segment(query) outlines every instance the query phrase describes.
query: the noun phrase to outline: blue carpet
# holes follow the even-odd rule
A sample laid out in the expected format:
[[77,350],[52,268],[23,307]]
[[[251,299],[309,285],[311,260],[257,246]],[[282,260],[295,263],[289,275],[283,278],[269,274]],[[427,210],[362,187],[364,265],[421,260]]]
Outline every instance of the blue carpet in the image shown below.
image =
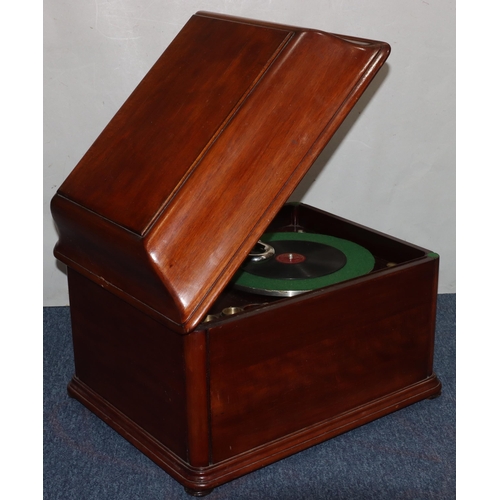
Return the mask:
[[[443,385],[442,395],[436,399],[423,401],[219,487],[206,499],[213,500],[437,500],[455,499],[455,328],[456,303],[454,294],[439,295],[436,333],[435,370]],[[78,402],[68,397],[66,387],[73,374],[73,367],[69,307],[44,308],[44,499],[49,500],[164,500],[191,499],[179,484]]]

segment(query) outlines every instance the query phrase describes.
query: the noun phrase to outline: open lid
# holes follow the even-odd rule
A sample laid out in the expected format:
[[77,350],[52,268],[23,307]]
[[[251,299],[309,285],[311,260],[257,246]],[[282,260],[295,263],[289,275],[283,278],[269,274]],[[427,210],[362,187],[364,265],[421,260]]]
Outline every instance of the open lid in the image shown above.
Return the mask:
[[385,43],[201,12],[192,17],[119,110],[57,192],[51,207],[61,236],[54,254],[60,259],[110,289],[163,315],[177,331],[188,332],[194,329],[237,270],[257,240],[300,181],[386,59],[391,48]]

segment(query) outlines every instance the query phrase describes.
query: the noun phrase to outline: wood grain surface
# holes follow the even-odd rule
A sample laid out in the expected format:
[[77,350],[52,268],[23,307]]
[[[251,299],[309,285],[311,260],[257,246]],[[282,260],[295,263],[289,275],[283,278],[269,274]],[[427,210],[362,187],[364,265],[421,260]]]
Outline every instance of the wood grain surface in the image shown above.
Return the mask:
[[390,50],[387,44],[308,30],[200,13],[193,16],[114,117],[57,192],[51,207],[60,233],[55,255],[68,265],[79,266],[79,271],[129,300],[140,302],[168,318],[174,330],[192,332],[232,277],[249,251],[280,209],[386,59]]

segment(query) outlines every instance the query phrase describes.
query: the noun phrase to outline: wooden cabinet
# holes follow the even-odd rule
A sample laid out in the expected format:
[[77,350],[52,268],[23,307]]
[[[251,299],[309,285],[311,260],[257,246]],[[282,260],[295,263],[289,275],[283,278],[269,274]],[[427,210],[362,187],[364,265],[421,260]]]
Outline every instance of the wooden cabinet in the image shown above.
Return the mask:
[[[54,255],[67,264],[76,372],[68,391],[184,485],[190,493],[201,496],[222,483],[416,401],[438,394],[441,386],[432,369],[438,266],[438,255],[311,207],[285,202],[389,55],[389,46],[385,43],[207,13],[198,13],[192,17],[87,152],[53,198],[52,210],[60,236]],[[251,250],[265,232],[304,232],[342,238],[361,246],[373,255],[374,266],[368,273],[291,297],[253,294],[238,288],[233,281]],[[227,307],[239,308],[234,315],[222,314]]]

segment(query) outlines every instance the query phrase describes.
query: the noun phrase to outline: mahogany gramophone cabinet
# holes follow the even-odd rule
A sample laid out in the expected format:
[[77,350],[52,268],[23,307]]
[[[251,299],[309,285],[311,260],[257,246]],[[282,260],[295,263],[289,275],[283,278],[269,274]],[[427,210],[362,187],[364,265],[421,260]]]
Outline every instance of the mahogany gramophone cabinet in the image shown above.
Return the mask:
[[[437,254],[308,206],[285,202],[389,55],[386,43],[208,13],[198,13],[191,18],[86,153],[52,199],[52,211],[60,235],[54,255],[67,265],[76,374],[67,388],[71,394],[198,497],[210,492],[214,487],[422,399],[438,395],[442,386],[432,370],[439,258]],[[255,258],[282,270],[257,277],[244,266]],[[334,271],[329,256],[337,241],[343,260]],[[300,247],[275,251],[289,240]]]

